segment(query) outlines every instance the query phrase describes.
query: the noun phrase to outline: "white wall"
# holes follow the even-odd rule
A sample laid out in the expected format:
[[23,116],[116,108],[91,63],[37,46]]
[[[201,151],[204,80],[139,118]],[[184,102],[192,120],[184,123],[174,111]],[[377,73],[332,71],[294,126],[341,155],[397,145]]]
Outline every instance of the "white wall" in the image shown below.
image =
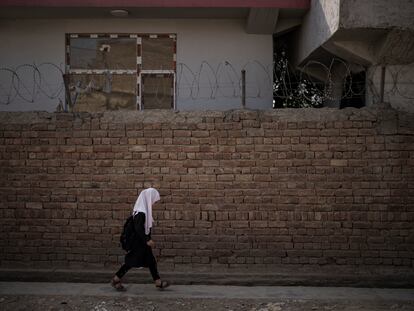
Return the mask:
[[[145,20],[121,19],[91,20],[82,19],[80,20],[0,20],[0,110],[7,111],[45,110],[54,111],[60,100],[64,101],[64,92],[61,74],[58,67],[64,70],[65,58],[65,33],[177,33],[177,110],[223,110],[239,108],[241,104],[239,79],[241,69],[247,69],[247,108],[272,109],[272,63],[273,51],[271,35],[250,35],[245,33],[243,20],[195,20],[181,19]],[[36,70],[29,65],[37,64]],[[13,70],[15,74],[8,70]]]

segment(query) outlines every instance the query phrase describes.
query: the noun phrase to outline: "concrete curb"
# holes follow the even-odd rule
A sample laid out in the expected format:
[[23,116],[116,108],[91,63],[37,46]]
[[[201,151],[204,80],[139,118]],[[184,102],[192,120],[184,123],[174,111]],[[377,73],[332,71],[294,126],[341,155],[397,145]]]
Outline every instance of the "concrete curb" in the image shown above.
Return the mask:
[[[307,286],[352,287],[385,288],[414,288],[414,273],[388,274],[381,275],[365,274],[351,274],[291,273],[243,273],[239,272],[235,273],[230,273],[162,272],[162,278],[170,280],[173,284],[182,285],[223,285],[246,286]],[[54,269],[0,269],[0,281],[41,282],[72,282],[105,283],[109,282],[115,271],[109,270],[76,270]],[[153,283],[148,270],[146,269],[140,270],[136,269],[129,272],[125,277],[125,281],[131,283],[142,284]]]

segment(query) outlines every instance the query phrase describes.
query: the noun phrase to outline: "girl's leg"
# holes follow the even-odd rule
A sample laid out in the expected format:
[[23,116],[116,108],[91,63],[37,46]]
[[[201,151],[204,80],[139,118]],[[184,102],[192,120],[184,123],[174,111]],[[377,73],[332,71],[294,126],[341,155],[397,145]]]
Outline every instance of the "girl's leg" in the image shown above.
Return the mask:
[[157,264],[155,259],[153,255],[151,254],[149,262],[149,269],[152,277],[154,281],[160,280],[160,277],[157,268]]
[[[120,281],[125,274],[131,269],[131,267],[125,264],[123,264],[120,269],[116,272],[115,277],[116,275],[115,281]],[[116,279],[117,277],[118,279],[118,280]]]
[[118,271],[117,271],[115,275],[111,281],[111,286],[115,288],[116,290],[120,291],[124,291],[126,290],[124,286],[121,283],[121,279],[127,272],[131,267],[125,264],[124,263]]
[[159,275],[157,268],[157,264],[155,258],[151,251],[151,255],[149,259],[149,269],[152,277],[155,283],[155,286],[160,289],[163,289],[169,286],[170,285],[169,282],[165,281],[166,280],[162,281]]

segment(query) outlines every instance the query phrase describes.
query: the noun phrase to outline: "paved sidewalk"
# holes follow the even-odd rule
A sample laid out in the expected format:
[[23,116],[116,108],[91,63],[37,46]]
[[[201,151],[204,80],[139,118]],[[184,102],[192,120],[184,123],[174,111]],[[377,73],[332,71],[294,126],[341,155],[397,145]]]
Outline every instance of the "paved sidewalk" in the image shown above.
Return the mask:
[[32,282],[0,282],[0,295],[62,295],[112,297],[118,296],[172,298],[202,298],[235,299],[271,299],[275,298],[284,299],[295,299],[342,300],[352,299],[357,300],[385,301],[389,300],[402,301],[414,301],[414,289],[390,289],[368,288],[332,287],[306,287],[256,286],[252,287],[240,286],[189,285],[174,285],[162,291],[155,289],[153,285],[145,284],[126,284],[127,292],[119,292],[115,291],[107,284],[75,283],[54,283]]
[[100,311],[123,310],[168,310],[173,311],[196,310],[228,310],[273,311],[338,310],[357,311],[398,310],[414,310],[414,289],[391,289],[338,287],[264,286],[251,287],[239,286],[189,285],[174,285],[163,291],[156,290],[153,285],[145,284],[125,284],[128,290],[124,292],[116,292],[108,284],[96,283],[58,283],[36,282],[0,282],[0,310],[87,310]]
[[[396,267],[367,270],[325,267],[313,268],[306,268],[278,267],[276,271],[204,271],[170,271],[166,268],[158,267],[165,279],[173,280],[175,284],[186,285],[221,285],[244,286],[308,286],[343,287],[414,288],[414,270],[405,268]],[[83,268],[63,269],[55,267],[51,267],[47,269],[31,268],[0,268],[0,281],[35,282],[106,283],[120,267],[115,267],[103,269],[93,269]],[[128,283],[143,284],[148,284],[151,279],[148,269],[129,271],[126,278]]]

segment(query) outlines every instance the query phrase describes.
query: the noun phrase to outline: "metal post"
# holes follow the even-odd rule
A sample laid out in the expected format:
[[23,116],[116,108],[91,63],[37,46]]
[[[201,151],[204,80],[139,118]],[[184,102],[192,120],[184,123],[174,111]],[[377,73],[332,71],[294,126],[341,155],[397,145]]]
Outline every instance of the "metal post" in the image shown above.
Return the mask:
[[63,74],[63,78],[65,90],[66,105],[65,105],[67,109],[71,112],[72,112],[72,108],[73,108],[71,96],[69,86],[70,80],[70,76],[67,74]]
[[246,70],[242,70],[241,72],[242,80],[242,108],[245,109],[246,107]]
[[382,103],[384,102],[384,98],[385,82],[386,67],[384,66],[381,67],[381,72],[380,89],[380,103]]

